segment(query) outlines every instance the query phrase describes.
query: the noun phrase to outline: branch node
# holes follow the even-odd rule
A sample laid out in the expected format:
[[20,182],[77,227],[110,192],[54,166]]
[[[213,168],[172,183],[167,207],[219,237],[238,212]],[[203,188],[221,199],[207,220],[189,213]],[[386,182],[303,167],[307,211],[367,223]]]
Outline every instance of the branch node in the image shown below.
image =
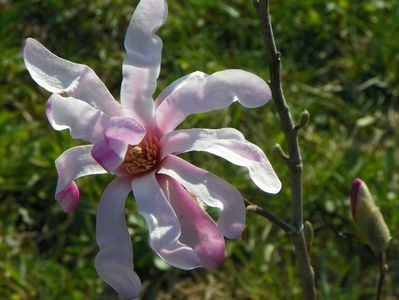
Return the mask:
[[301,114],[300,119],[298,123],[295,127],[295,131],[297,131],[306,127],[309,123],[310,118],[310,114],[308,110],[305,109]]
[[274,150],[275,148],[275,150],[280,156],[281,157],[287,162],[289,161],[289,156],[285,153],[280,144],[276,144]]
[[259,11],[259,0],[253,0],[253,3],[256,10]]
[[305,221],[304,226],[304,235],[307,248],[309,255],[310,256],[312,244],[313,243],[314,231],[312,224],[309,221]]
[[387,272],[389,269],[389,268],[388,264],[384,264],[384,266],[382,268],[383,272]]

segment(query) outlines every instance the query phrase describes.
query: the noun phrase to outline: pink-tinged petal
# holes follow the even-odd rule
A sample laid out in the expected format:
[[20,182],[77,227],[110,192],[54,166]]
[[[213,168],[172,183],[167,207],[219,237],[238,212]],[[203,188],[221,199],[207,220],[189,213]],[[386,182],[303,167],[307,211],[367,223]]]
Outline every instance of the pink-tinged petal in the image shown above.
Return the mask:
[[119,143],[117,142],[122,142],[126,144],[134,145],[139,144],[145,135],[146,131],[144,127],[133,119],[122,117],[113,117],[110,121],[105,130],[104,135],[109,141],[110,144],[117,153],[119,149]]
[[165,0],[142,0],[138,5],[131,20],[125,39],[126,56],[123,65],[123,78],[121,90],[121,101],[125,115],[135,119],[149,127],[153,125],[154,117],[154,104],[152,97],[156,87],[156,80],[159,76],[162,46],[162,40],[154,33],[165,23],[167,16],[167,5]]
[[[124,155],[122,154],[118,155],[109,144],[106,140],[102,140],[102,141],[96,143],[93,147],[91,153],[96,162],[104,168],[104,169],[110,173],[114,173],[115,170],[123,163],[124,159]],[[125,151],[126,153],[127,147],[127,146],[126,146]]]
[[177,154],[192,151],[203,151],[208,152],[223,158],[234,164],[247,168],[249,172],[249,176],[258,187],[266,192],[274,194],[279,192],[281,188],[281,183],[266,156],[260,148],[244,139],[240,132],[232,128],[225,128],[221,129],[199,129],[177,130],[164,135],[161,140],[162,156],[164,157],[170,153]]
[[172,155],[170,155],[162,161],[162,167],[157,173],[165,174],[175,179],[181,184],[193,195],[210,207],[215,207],[221,210],[217,223],[219,230],[228,238],[237,238],[243,231],[245,223],[245,210],[244,201],[240,193],[232,186],[220,178],[181,159]]
[[112,172],[120,166],[124,159],[129,144],[132,145],[136,145],[140,143],[146,133],[145,129],[139,123],[132,119],[123,117],[112,117],[108,123],[104,131],[104,139],[96,143],[93,148],[92,153],[95,160],[109,172]]
[[106,282],[122,296],[129,299],[136,297],[139,293],[141,287],[141,283],[139,277],[134,271],[132,246],[125,219],[125,205],[126,199],[131,189],[131,179],[124,177],[118,177],[105,190],[100,201],[97,212],[96,229],[96,237],[99,251],[96,257],[95,264],[96,269],[101,278]]
[[204,268],[219,268],[222,264],[224,259],[225,247],[224,238],[214,222],[185,189],[176,181],[170,177],[161,175],[157,178],[164,193],[168,199],[179,220],[182,231],[179,241],[189,246],[196,252]]
[[55,197],[65,212],[70,212],[74,210],[79,201],[79,190],[74,180],[83,176],[107,173],[93,158],[91,155],[92,144],[85,146],[79,146],[71,148],[64,152],[56,159],[55,164],[58,175],[58,180],[56,190]]
[[46,107],[46,114],[49,121],[53,128],[57,130],[69,129],[72,137],[76,139],[82,139],[94,143],[102,139],[104,134],[104,130],[111,118],[99,110],[94,108],[85,102],[72,97],[65,98],[57,94],[53,94],[48,101]]
[[61,58],[52,53],[36,40],[32,38],[28,38],[25,43],[23,54],[24,61],[27,68],[32,77],[40,86],[53,93],[61,93],[65,92],[69,95],[89,103],[92,107],[97,107],[105,113],[111,116],[121,115],[120,103],[116,102],[108,90],[92,69],[85,65],[74,63]]
[[156,119],[159,130],[163,133],[169,132],[176,128],[188,115],[199,113],[203,113],[227,107],[234,101],[238,101],[245,107],[251,108],[263,105],[271,99],[271,91],[267,84],[259,77],[251,73],[240,70],[227,70],[218,72],[206,77],[199,76],[195,76],[163,100],[156,110]]
[[69,213],[73,211],[76,207],[78,204],[80,199],[80,195],[78,187],[74,181],[71,181],[64,189],[57,193],[55,197],[64,211],[64,212]]
[[182,87],[186,84],[193,80],[200,80],[208,76],[208,75],[202,72],[198,71],[191,73],[180,78],[176,80],[170,84],[160,93],[156,99],[155,104],[155,108],[159,108],[157,107],[170,95]]
[[163,192],[158,183],[154,173],[150,173],[133,179],[132,184],[134,196],[136,200],[139,213],[145,218],[149,229],[150,246],[164,261],[173,266],[183,269],[191,269],[203,266],[196,252],[190,247],[181,243],[179,239],[181,235],[181,227],[178,219],[170,203]]

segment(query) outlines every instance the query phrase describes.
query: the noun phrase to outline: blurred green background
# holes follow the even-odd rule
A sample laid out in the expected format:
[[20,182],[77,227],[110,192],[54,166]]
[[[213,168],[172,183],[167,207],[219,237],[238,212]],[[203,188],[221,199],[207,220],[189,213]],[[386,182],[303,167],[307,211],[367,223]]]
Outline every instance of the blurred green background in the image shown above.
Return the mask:
[[[302,0],[270,1],[278,48],[282,51],[282,78],[287,99],[296,119],[305,108],[311,112],[311,123],[300,135],[304,162],[304,186],[305,218],[314,224],[315,234],[312,256],[320,299],[373,299],[378,272],[376,260],[369,248],[358,241],[350,215],[349,193],[352,179],[359,176],[367,182],[390,227],[393,239],[387,254],[390,267],[384,289],[384,299],[399,299],[399,250],[397,237],[399,220],[399,100],[399,2],[394,0]],[[68,215],[63,213],[53,198],[56,181],[54,161],[63,151],[79,142],[71,139],[67,132],[56,132],[49,125],[44,114],[44,106],[49,94],[34,83],[23,65],[21,50],[25,38],[34,37],[60,56],[92,67],[117,99],[121,81],[121,64],[124,56],[123,41],[129,20],[138,1],[110,0],[77,1],[41,0],[0,1],[0,299],[119,299],[112,289],[102,282],[94,268],[94,260],[97,250],[95,239],[95,216],[97,204],[111,177],[99,176],[78,180],[82,201],[76,212]],[[240,239],[227,242],[227,255],[224,266],[219,270],[198,270],[187,272],[168,267],[155,257],[148,245],[146,228],[132,201],[128,201],[127,218],[132,234],[136,268],[144,284],[141,299],[300,299],[301,291],[294,266],[295,258],[289,237],[256,215],[247,215],[247,227]],[[170,0],[168,24],[158,32],[164,42],[163,62],[157,93],[178,77],[196,70],[209,73],[228,68],[246,69],[268,80],[268,72],[264,46],[256,13],[251,0]],[[242,131],[249,140],[261,146],[272,162],[284,185],[282,192],[276,196],[267,195],[256,189],[242,169],[206,154],[192,153],[185,156],[191,162],[217,174],[237,187],[245,197],[258,204],[267,207],[286,220],[290,219],[289,190],[287,168],[273,149],[276,143],[285,144],[273,102],[264,107],[250,111],[233,104],[228,110],[190,117],[182,127],[234,127]]]

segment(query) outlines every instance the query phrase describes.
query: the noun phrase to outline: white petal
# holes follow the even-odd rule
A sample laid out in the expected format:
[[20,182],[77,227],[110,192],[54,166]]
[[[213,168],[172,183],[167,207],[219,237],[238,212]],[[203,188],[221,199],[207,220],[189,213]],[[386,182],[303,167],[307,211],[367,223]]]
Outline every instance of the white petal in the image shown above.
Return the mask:
[[154,115],[154,104],[152,97],[156,87],[156,80],[159,76],[162,47],[162,40],[154,33],[166,22],[167,12],[167,3],[163,0],[142,0],[138,5],[131,20],[125,39],[126,56],[123,65],[123,78],[121,92],[121,101],[125,115],[136,119],[144,125],[152,126]]
[[197,167],[173,155],[170,155],[162,161],[162,167],[157,173],[165,174],[175,179],[180,183],[193,195],[210,207],[215,207],[221,209],[217,224],[223,235],[229,238],[237,238],[241,233],[244,228],[245,222],[245,210],[243,198],[239,192],[232,186],[215,175]]
[[91,155],[92,144],[86,146],[79,146],[68,149],[56,159],[55,164],[58,174],[58,180],[56,190],[56,198],[65,211],[68,212],[72,211],[76,206],[79,200],[79,193],[75,181],[78,178],[89,175],[100,174],[107,173],[93,158]]
[[40,86],[53,93],[61,93],[65,92],[69,95],[84,101],[88,103],[92,106],[98,108],[110,116],[120,115],[120,105],[114,99],[105,86],[92,69],[85,65],[74,63],[61,58],[52,53],[36,40],[32,38],[28,38],[25,43],[23,54],[24,61],[27,68],[32,77]]
[[199,129],[177,130],[164,135],[161,141],[162,156],[164,157],[170,153],[177,154],[192,151],[205,151],[223,158],[234,164],[247,168],[250,176],[254,183],[261,189],[266,192],[274,194],[279,192],[281,188],[281,183],[266,156],[259,147],[245,140],[240,132],[232,128],[224,128],[222,129]]
[[91,106],[85,102],[72,97],[66,98],[54,93],[49,99],[46,106],[46,114],[52,127],[57,130],[69,129],[72,137],[76,139],[82,139],[94,143],[102,139],[103,138],[104,130],[110,119],[107,115]]
[[161,102],[156,110],[156,120],[159,130],[163,133],[169,132],[176,128],[187,116],[192,114],[209,112],[215,110],[225,108],[235,101],[239,101],[242,106],[250,108],[258,107],[268,102],[271,98],[271,92],[269,87],[261,78],[251,73],[240,70],[226,70],[218,72],[206,77],[200,76],[194,76],[187,78],[183,85],[174,91]]
[[143,176],[134,178],[132,184],[134,196],[136,200],[139,212],[145,219],[149,228],[150,240],[150,246],[165,262],[178,268],[185,269],[192,269],[201,266],[200,259],[194,250],[190,247],[181,243],[179,240],[181,233],[181,229],[179,221],[173,209],[165,196],[158,183],[154,173],[150,173]]
[[131,178],[121,177],[114,180],[105,190],[100,201],[97,212],[96,231],[96,235],[97,243],[100,249],[96,257],[95,265],[98,273],[102,278],[106,282],[121,295],[126,298],[130,299],[137,296],[141,287],[141,283],[139,277],[134,271],[132,246],[125,219],[125,202],[128,195],[131,190]]
[[204,78],[208,76],[208,75],[202,72],[198,71],[191,73],[180,78],[176,80],[167,86],[158,96],[155,102],[155,106],[156,108],[170,95],[182,87],[186,84],[193,80],[199,80]]

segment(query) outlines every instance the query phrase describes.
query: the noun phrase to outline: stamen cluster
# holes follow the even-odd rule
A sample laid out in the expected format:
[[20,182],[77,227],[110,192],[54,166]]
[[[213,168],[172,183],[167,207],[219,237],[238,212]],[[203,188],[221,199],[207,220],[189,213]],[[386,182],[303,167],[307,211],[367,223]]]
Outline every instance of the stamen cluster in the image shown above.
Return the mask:
[[138,145],[129,145],[126,154],[123,164],[122,164],[127,172],[130,174],[135,175],[146,172],[152,169],[156,165],[158,158],[159,147],[159,143],[157,139],[152,136],[144,138],[142,142]]

